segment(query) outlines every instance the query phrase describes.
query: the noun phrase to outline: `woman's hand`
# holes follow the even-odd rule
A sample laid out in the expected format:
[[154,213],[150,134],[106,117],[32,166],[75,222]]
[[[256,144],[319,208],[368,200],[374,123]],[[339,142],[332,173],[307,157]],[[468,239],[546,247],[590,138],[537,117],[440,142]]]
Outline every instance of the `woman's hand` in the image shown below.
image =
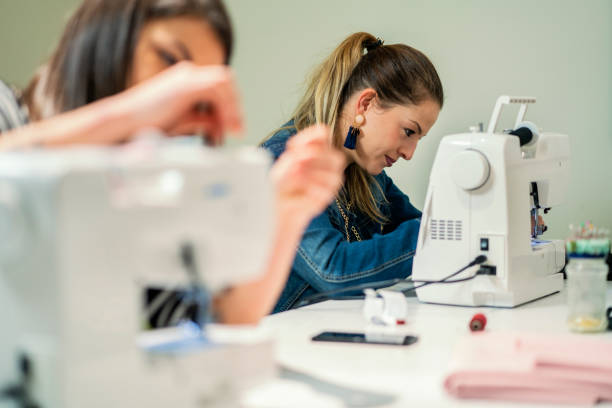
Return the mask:
[[210,144],[220,145],[226,132],[243,132],[243,118],[231,69],[225,66],[197,66],[188,62],[182,62],[114,97],[120,108],[125,110],[135,121],[135,126],[141,128],[156,127],[171,135],[185,135],[204,134]]
[[337,193],[343,181],[343,171],[345,167],[345,159],[341,152],[333,148],[329,142],[329,129],[324,126],[318,125],[306,129],[300,132],[288,141],[285,152],[279,157],[272,170],[271,174],[276,187],[278,213],[282,217],[286,217],[301,227],[305,228],[311,219],[323,211]]

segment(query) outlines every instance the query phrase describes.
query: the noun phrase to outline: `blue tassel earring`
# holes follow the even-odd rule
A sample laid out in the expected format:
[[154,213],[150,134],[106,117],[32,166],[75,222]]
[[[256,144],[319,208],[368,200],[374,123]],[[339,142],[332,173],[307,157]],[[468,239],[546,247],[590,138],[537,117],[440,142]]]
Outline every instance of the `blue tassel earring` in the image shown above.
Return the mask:
[[355,150],[356,146],[357,137],[360,132],[359,128],[355,128],[352,126],[350,126],[349,129],[344,145],[347,149]]
[[360,114],[355,117],[355,126],[350,126],[348,131],[344,145],[348,149],[355,150],[356,147],[357,137],[360,133],[359,126],[363,125],[364,119],[363,115]]

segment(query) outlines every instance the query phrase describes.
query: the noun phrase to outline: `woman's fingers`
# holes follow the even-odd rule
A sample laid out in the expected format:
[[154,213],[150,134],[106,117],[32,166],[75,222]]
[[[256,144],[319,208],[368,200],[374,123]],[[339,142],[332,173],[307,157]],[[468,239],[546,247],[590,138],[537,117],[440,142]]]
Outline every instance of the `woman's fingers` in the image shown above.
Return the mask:
[[279,181],[283,181],[279,187],[282,189],[293,188],[294,184],[302,184],[314,180],[318,180],[323,177],[327,177],[335,184],[341,184],[344,165],[344,159],[342,153],[328,146],[323,146],[310,145],[297,149],[295,148],[287,150],[278,160],[274,170],[274,173]]
[[283,160],[288,168],[286,176],[296,179],[303,177],[308,177],[312,172],[319,171],[327,172],[330,174],[336,174],[341,177],[344,162],[342,158],[341,153],[337,154],[331,151],[320,151],[317,149],[303,149],[303,150],[292,152],[288,152],[286,156]]
[[184,134],[195,134],[204,127],[212,144],[220,144],[226,131],[241,132],[243,128],[243,118],[232,72],[227,66],[214,66],[198,67],[191,63],[182,62],[138,85],[126,93],[122,100],[125,109],[131,112],[137,128],[153,126],[167,131],[171,130],[175,133],[178,129]]
[[306,129],[291,139],[287,146],[286,150],[276,163],[272,173],[276,183],[280,204],[291,208],[310,218],[324,209],[332,200],[342,184],[345,163],[343,154],[330,146],[328,128],[322,125]]
[[173,136],[177,136],[194,135],[204,137],[207,143],[208,144],[213,145],[216,137],[220,133],[222,133],[222,128],[221,119],[210,110],[206,113],[188,112],[178,118],[169,126],[165,130],[168,135]]
[[189,78],[190,82],[188,85],[193,90],[196,100],[193,106],[195,114],[200,112],[202,106],[207,108],[204,114],[217,114],[221,119],[222,126],[224,131],[238,132],[242,132],[243,128],[243,123],[242,114],[233,76],[232,71],[226,67],[195,67],[196,72],[194,76]]
[[287,141],[287,150],[298,149],[308,146],[323,148],[330,148],[330,132],[328,127],[323,125],[313,125],[301,131]]

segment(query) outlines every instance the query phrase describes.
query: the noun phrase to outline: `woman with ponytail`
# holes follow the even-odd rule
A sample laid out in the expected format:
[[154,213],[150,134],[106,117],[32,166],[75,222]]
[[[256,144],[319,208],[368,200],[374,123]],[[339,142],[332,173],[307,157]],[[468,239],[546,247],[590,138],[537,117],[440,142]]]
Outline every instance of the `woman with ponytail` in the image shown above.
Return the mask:
[[343,186],[335,200],[309,225],[299,246],[289,279],[274,310],[278,312],[299,306],[302,301],[323,292],[334,291],[353,286],[410,276],[416,246],[421,214],[385,173],[383,168],[392,166],[398,159],[410,160],[420,139],[424,137],[436,121],[443,102],[443,88],[434,66],[423,53],[404,44],[384,45],[380,39],[363,32],[354,34],[345,39],[315,71],[309,81],[306,92],[290,120],[263,144],[276,158],[284,151],[294,134],[313,124],[325,124],[331,129],[330,144],[342,151],[346,159],[345,178]]

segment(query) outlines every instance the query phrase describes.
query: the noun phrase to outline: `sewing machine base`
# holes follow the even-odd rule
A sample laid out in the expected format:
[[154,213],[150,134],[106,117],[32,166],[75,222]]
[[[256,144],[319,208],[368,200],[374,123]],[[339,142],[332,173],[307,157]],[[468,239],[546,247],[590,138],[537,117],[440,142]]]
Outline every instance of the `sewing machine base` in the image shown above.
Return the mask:
[[[476,290],[468,286],[478,282],[479,281],[454,284],[449,284],[441,288],[439,284],[437,288],[431,286],[419,289],[418,293],[419,301],[424,303],[459,306],[476,307],[484,307],[513,308],[521,306],[560,292],[563,287],[563,273],[558,273],[552,275],[535,278],[531,278],[520,290],[514,292],[498,290],[494,291]],[[490,279],[489,277],[483,276],[476,279]]]
[[554,295],[560,293],[560,290],[555,292],[551,293],[529,301],[513,306],[504,306],[482,305],[471,305],[449,304],[445,303],[421,301],[419,302],[433,305],[464,307],[469,307],[476,308],[485,307],[489,308],[508,309],[512,309],[520,307]]

